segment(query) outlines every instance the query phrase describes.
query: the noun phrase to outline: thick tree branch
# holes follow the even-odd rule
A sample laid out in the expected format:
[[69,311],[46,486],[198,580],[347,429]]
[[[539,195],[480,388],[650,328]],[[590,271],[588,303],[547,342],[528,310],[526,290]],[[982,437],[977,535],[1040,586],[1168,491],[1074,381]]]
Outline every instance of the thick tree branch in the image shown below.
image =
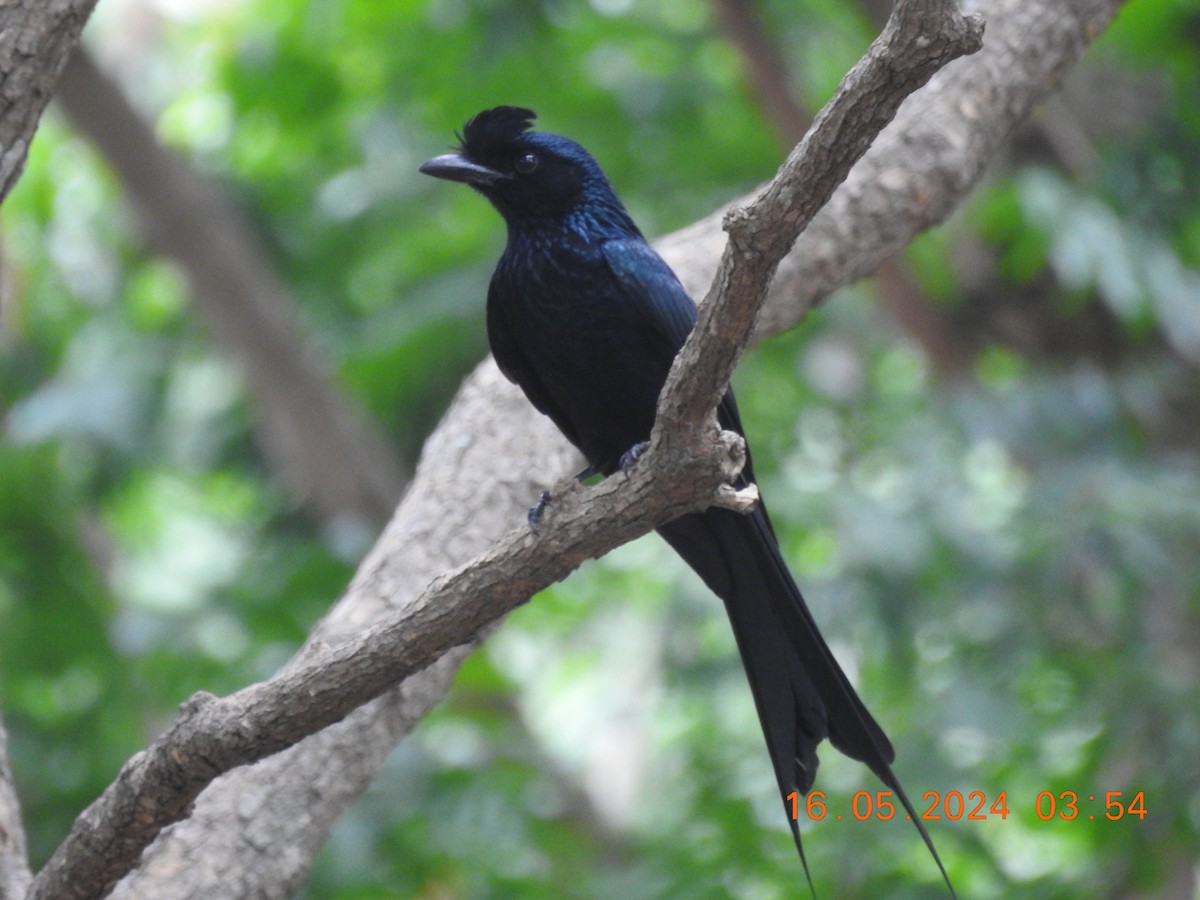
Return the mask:
[[[809,227],[782,265],[755,334],[762,337],[795,321],[822,295],[855,279],[961,200],[1004,136],[1054,84],[1117,10],[1121,0],[982,0],[969,5],[987,15],[989,36],[982,52],[953,64],[902,107],[897,118]],[[417,473],[399,509],[345,595],[317,628],[297,663],[312,660],[323,648],[414,602],[437,573],[450,570],[483,551],[501,531],[519,521],[549,472],[568,472],[578,460],[544,417],[538,416],[488,360],[469,379],[427,443]],[[214,782],[197,801],[198,814],[166,831],[115,893],[121,896],[204,899],[226,889],[234,872],[242,896],[291,897],[312,858],[300,852],[264,855],[255,835],[277,836],[289,846],[316,847],[328,819],[311,822],[302,812],[312,805],[312,785],[319,782],[321,811],[332,816],[358,795],[372,765],[447,689],[464,649],[460,648],[343,722],[255,766],[236,769]],[[707,287],[724,244],[719,214],[658,244],[694,294]],[[329,778],[332,759],[356,768],[340,786]],[[252,827],[240,813],[247,798],[271,797],[256,806]]]
[[7,752],[7,733],[3,724],[0,720],[0,900],[18,900],[23,897],[32,878],[27,859],[25,834],[20,812],[20,804],[13,782]]
[[[901,107],[894,122],[869,149],[846,182],[816,216],[780,266],[754,330],[760,339],[795,326],[810,308],[838,288],[869,274],[920,232],[944,220],[973,187],[1009,133],[1035,105],[1055,89],[1086,48],[1104,30],[1125,0],[964,0],[965,11],[983,13],[989,26],[984,50],[949,67]],[[657,247],[694,295],[701,295],[709,286],[726,240],[720,211],[662,240]]]
[[641,465],[627,477],[610,479],[591,489],[563,492],[554,507],[554,528],[538,538],[526,528],[514,529],[479,558],[435,582],[418,602],[388,616],[376,626],[318,654],[315,658],[223,699],[199,693],[182,706],[179,718],[165,734],[127,763],[112,786],[79,819],[68,838],[35,881],[29,897],[100,897],[125,873],[162,827],[186,815],[195,797],[216,775],[275,753],[340,720],[408,676],[419,672],[545,587],[565,577],[579,565],[680,515],[709,507],[716,489],[739,471],[745,456],[738,436],[726,435],[724,440],[702,447],[703,455],[662,460],[657,470]]
[[[787,87],[793,83],[793,77],[777,43],[765,29],[756,0],[714,0],[717,21],[726,37],[738,50],[758,105],[786,148],[790,148],[801,140],[810,123],[799,96]],[[933,307],[908,274],[901,258],[897,255],[883,261],[874,273],[880,300],[897,323],[920,344],[936,373],[943,378],[970,378],[972,357],[969,349],[954,331],[945,315]],[[890,15],[890,2],[886,7],[864,0],[864,10],[883,26]]]
[[96,146],[119,176],[138,212],[148,241],[157,251],[177,262],[187,277],[195,310],[218,344],[241,367],[256,415],[256,425],[264,452],[300,501],[309,504],[326,525],[373,529],[388,520],[406,480],[401,463],[365,413],[337,388],[327,365],[297,316],[297,305],[277,275],[253,229],[219,184],[160,143],[117,85],[83,50],[75,54],[63,73],[57,96],[74,126]]
[[479,633],[541,589],[561,579],[581,564],[684,514],[714,505],[744,506],[754,498],[735,494],[726,486],[744,463],[744,446],[736,435],[721,433],[714,439],[697,424],[710,419],[725,385],[711,386],[712,368],[728,377],[734,364],[703,345],[736,325],[735,343],[722,342],[718,352],[736,356],[744,346],[773,269],[801,229],[891,117],[903,98],[952,58],[978,48],[979,27],[953,15],[955,0],[900,0],[895,18],[819,118],[812,137],[803,142],[759,200],[732,221],[738,246],[682,355],[689,362],[674,369],[663,399],[664,418],[681,415],[682,440],[660,426],[646,458],[628,473],[587,489],[560,490],[540,537],[518,527],[475,560],[434,582],[417,602],[385,616],[378,624],[257,685],[222,699],[199,693],[185,704],[177,721],[152,746],[129,761],[113,784],[77,821],[71,833],[33,884],[30,897],[99,897],[108,891],[133,865],[163,827],[187,815],[196,796],[216,775],[275,753],[336,722]]
[[[194,898],[204,900],[229,891],[231,880],[238,885],[237,895],[284,899],[294,896],[332,820],[361,792],[394,745],[445,693],[469,647],[460,647],[350,718],[261,763],[229,772],[201,794],[194,815],[165,832],[142,859],[141,866],[113,892],[116,897]],[[362,564],[344,596],[316,627],[292,667],[315,661],[327,646],[339,644],[399,609],[413,605],[431,582],[489,548],[497,536],[524,519],[524,511],[544,484],[545,473],[579,469],[579,459],[545,417],[529,415],[528,401],[488,361],[466,380],[452,406],[457,412],[427,439],[417,474],[386,530]],[[254,835],[269,835],[271,845],[312,849],[308,852],[264,853]],[[177,877],[183,864],[191,876],[183,882]],[[320,802],[314,805],[314,785],[319,785]]]
[[80,34],[97,0],[10,0],[0,6],[0,202],[8,194],[23,169],[33,135],[69,55],[78,43]]
[[[801,234],[895,114],[901,103],[950,61],[981,48],[983,25],[981,16],[962,17],[955,2],[913,2],[898,0],[890,20],[864,56],[843,80],[839,88],[765,190],[746,207],[730,210],[723,225],[729,236],[714,282],[702,307],[697,324],[675,365],[660,402],[659,423],[672,433],[677,430],[666,414],[677,407],[681,423],[697,427],[703,416],[711,416],[747,343],[777,267]],[[686,390],[678,371],[685,368],[704,380],[699,390]]]

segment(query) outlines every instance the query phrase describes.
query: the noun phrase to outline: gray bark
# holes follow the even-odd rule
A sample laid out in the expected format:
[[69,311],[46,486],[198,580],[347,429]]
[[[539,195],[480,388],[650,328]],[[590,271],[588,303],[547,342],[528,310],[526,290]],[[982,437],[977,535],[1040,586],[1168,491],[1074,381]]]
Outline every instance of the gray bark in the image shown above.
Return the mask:
[[32,876],[28,865],[25,836],[21,817],[19,800],[14,785],[7,755],[7,732],[0,722],[0,900],[16,900],[24,896]]
[[70,54],[78,43],[83,26],[94,8],[96,0],[8,0],[0,9],[0,202],[7,195],[23,170],[29,146],[41,117]]

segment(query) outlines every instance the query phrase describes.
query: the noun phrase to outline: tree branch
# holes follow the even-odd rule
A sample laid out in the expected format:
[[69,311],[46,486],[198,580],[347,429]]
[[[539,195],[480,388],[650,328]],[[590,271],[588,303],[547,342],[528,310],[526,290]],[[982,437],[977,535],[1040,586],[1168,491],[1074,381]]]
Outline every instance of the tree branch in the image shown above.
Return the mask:
[[[723,223],[730,237],[695,328],[675,364],[660,401],[659,424],[666,432],[677,430],[666,414],[677,407],[681,425],[698,426],[704,416],[712,415],[747,344],[777,267],[801,234],[895,114],[901,103],[951,60],[977,51],[982,43],[983,25],[981,16],[962,17],[954,0],[898,0],[891,18],[861,60],[853,68],[765,190],[746,207],[731,209]],[[704,379],[701,388],[692,390],[678,374],[685,367]]]
[[[777,44],[765,29],[755,0],[714,0],[717,21],[726,37],[738,50],[750,79],[756,102],[783,142],[789,148],[801,141],[810,124],[800,97],[787,88],[794,81]],[[879,298],[895,321],[921,345],[935,372],[941,378],[970,378],[971,351],[954,332],[946,316],[932,306],[908,274],[902,258],[897,255],[884,260],[874,272]],[[863,0],[864,11],[882,27],[887,22],[891,7]]]
[[744,460],[740,438],[730,435],[703,448],[703,455],[664,458],[656,469],[641,465],[626,478],[609,479],[593,488],[562,492],[553,509],[554,528],[539,538],[524,527],[511,531],[478,559],[435,582],[418,602],[385,617],[379,624],[268,680],[221,699],[201,693],[186,702],[172,728],[123,767],[115,783],[78,819],[72,832],[34,882],[30,898],[100,897],[125,873],[164,826],[186,816],[195,797],[219,773],[269,756],[334,723],[410,675],[419,672],[548,585],[564,578],[584,561],[600,555],[676,517],[709,507],[716,489],[739,471]]
[[0,201],[7,196],[23,169],[34,132],[70,53],[77,44],[83,27],[95,6],[96,0],[10,0],[0,7]]
[[[893,123],[868,150],[845,183],[817,215],[780,266],[754,330],[758,340],[795,326],[814,305],[839,288],[871,273],[920,232],[944,220],[971,190],[1004,140],[1034,106],[1055,89],[1086,48],[1104,30],[1125,0],[964,0],[963,9],[983,13],[989,25],[984,51],[955,63],[904,104]],[[658,248],[695,296],[708,289],[726,240],[720,211],[659,241]]]
[[[984,0],[970,4],[988,16],[988,39],[982,52],[955,63],[912,98],[812,223],[781,266],[756,329],[759,338],[796,322],[823,295],[854,280],[960,201],[1010,129],[1044,96],[1119,8],[1121,0]],[[348,589],[298,656],[298,664],[414,600],[432,579],[472,558],[521,517],[549,472],[565,472],[578,465],[574,451],[487,360],[467,381],[428,442],[406,497]],[[446,691],[465,649],[460,647],[389,694],[335,726],[259,764],[227,773],[200,795],[195,816],[163,833],[116,895],[206,898],[227,889],[233,871],[243,896],[291,897],[312,860],[301,852],[265,856],[251,836],[264,834],[301,847],[317,846],[328,820],[298,814],[312,806],[312,786],[319,783],[321,811],[334,816],[357,796],[369,776],[369,768]],[[719,213],[657,244],[694,295],[708,286],[725,241]],[[262,799],[250,828],[239,812],[248,798]],[[329,771],[347,760],[354,768],[350,777],[335,785]],[[190,877],[178,878],[183,865]]]
[[[697,425],[711,420],[736,356],[745,344],[774,267],[807,222],[886,123],[904,98],[953,57],[978,48],[981,25],[954,15],[954,0],[899,0],[893,21],[855,69],[763,196],[731,222],[736,252],[729,254],[719,282],[667,383],[661,406],[665,420],[677,417],[682,437],[660,424],[647,456],[627,473],[586,489],[561,490],[539,537],[522,527],[508,533],[480,557],[434,582],[417,602],[385,616],[380,623],[263,682],[221,699],[199,693],[188,701],[168,731],[124,766],[116,781],[82,815],[31,888],[30,898],[102,897],[133,865],[163,827],[186,816],[199,792],[221,772],[267,757],[334,723],[465,642],[543,588],[565,577],[577,566],[682,515],[719,504],[746,508],[755,496],[736,495],[726,486],[744,464],[744,446],[737,434],[719,433],[712,437]],[[720,385],[712,386],[713,370],[725,373]],[[705,345],[723,337],[716,351]]]
[[[207,898],[229,891],[230,875],[235,872],[239,895],[285,899],[294,896],[329,825],[364,788],[393,747],[445,693],[470,646],[462,646],[336,726],[254,766],[238,768],[221,777],[198,798],[196,814],[165,832],[144,857],[141,866],[114,891],[114,897]],[[290,665],[299,666],[317,659],[327,646],[339,644],[399,609],[411,607],[430,583],[487,549],[513,523],[522,522],[525,509],[543,486],[544,472],[578,469],[579,459],[546,418],[531,414],[528,402],[488,360],[466,380],[452,406],[457,413],[444,420],[427,441],[415,477],[391,522],[361,565],[344,595],[317,627]],[[264,854],[249,835],[265,835],[272,846],[311,847],[311,853]],[[178,878],[182,859],[190,875],[185,881]],[[319,786],[320,804],[314,804],[314,785]]]
[[7,745],[7,731],[0,720],[0,900],[19,900],[24,896],[32,876],[28,865],[25,834],[20,812],[20,803],[14,786],[8,758]]

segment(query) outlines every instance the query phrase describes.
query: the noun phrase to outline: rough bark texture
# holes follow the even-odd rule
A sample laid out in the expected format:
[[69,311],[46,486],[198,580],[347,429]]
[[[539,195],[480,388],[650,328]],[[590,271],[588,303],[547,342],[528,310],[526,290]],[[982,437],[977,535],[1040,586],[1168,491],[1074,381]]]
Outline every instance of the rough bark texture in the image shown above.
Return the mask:
[[[993,0],[969,5],[988,17],[988,38],[982,53],[953,64],[901,109],[900,115],[808,229],[780,271],[757,329],[760,335],[795,323],[818,298],[861,275],[921,229],[945,216],[966,193],[1004,136],[1052,86],[1119,7],[1119,0]],[[304,848],[318,846],[330,822],[360,791],[389,747],[443,693],[464,650],[459,649],[343,722],[258,765],[237,770],[214,782],[197,801],[198,815],[161,835],[136,872],[117,889],[122,896],[171,897],[228,895],[230,883],[243,895],[288,897],[307,870],[311,854],[278,852],[285,841]],[[427,446],[410,491],[344,597],[314,633],[292,672],[383,616],[408,609],[433,577],[470,559],[516,522],[549,474],[570,472],[574,454],[501,378],[488,362],[467,383]],[[713,219],[666,243],[669,259],[696,294],[705,288],[725,241]],[[589,515],[583,515],[577,496],[554,506],[547,524],[555,539],[589,518],[604,498],[589,492]],[[337,767],[330,757],[347,765],[342,778],[323,783],[318,799],[321,815],[309,818],[314,776]],[[223,877],[207,882],[189,876],[212,871]],[[608,524],[617,531],[630,525],[618,516]],[[50,877],[41,896],[72,896],[50,892]]]
[[7,732],[0,722],[0,900],[16,900],[24,896],[31,878],[27,858],[25,836],[21,818],[19,801],[13,782],[7,754]]
[[84,24],[94,8],[96,0],[7,0],[0,8],[0,201],[5,197],[21,173],[34,132],[70,53],[77,44]]
[[[313,857],[334,822],[367,785],[394,746],[445,693],[469,647],[461,647],[338,724],[263,762],[226,773],[199,796],[193,815],[164,833],[146,853],[138,870],[116,887],[112,896],[123,898],[210,898],[219,896],[292,897],[306,876]],[[525,416],[526,402],[489,361],[465,382],[455,403],[462,415],[440,427],[425,445],[415,478],[385,532],[361,565],[346,594],[317,627],[292,666],[314,659],[327,646],[342,643],[393,610],[409,606],[428,583],[482,552],[501,533],[523,519],[523,511],[544,485],[538,473],[569,471],[580,462],[546,418]],[[512,464],[497,472],[494,467],[498,458]],[[176,876],[184,867],[190,875],[184,882]],[[509,427],[520,420],[527,428]]]
[[[694,367],[707,381],[702,391],[692,391],[687,420],[698,421],[702,411],[713,411],[725,391],[740,355],[746,346],[778,265],[804,230],[893,117],[902,102],[952,60],[979,50],[983,29],[981,16],[962,17],[955,3],[929,4],[909,15],[904,0],[899,0],[893,15],[861,61],[854,66],[770,184],[747,207],[730,209],[722,223],[729,237],[694,330],[675,365]],[[681,385],[677,379],[666,386],[662,405],[688,402],[675,391]],[[731,302],[713,303],[717,296],[729,297]]]
[[[979,180],[1000,144],[1040,100],[1054,90],[1091,42],[1105,29],[1125,0],[965,0],[964,10],[982,13],[988,25],[982,52],[953,62],[904,103],[891,126],[874,143],[846,181],[814,219],[779,268],[769,298],[755,327],[758,340],[796,325],[811,307],[839,288],[869,274],[921,231],[945,220]],[[725,243],[719,212],[659,241],[658,248],[695,297],[708,290]]]
[[[711,506],[716,495],[733,506],[742,496],[725,487],[744,462],[744,448],[738,436],[728,434],[652,462],[654,449],[625,477],[610,479],[591,489],[561,490],[540,536],[518,526],[468,564],[435,580],[416,602],[389,611],[370,628],[336,644],[310,644],[310,654],[271,679],[221,699],[199,693],[184,704],[176,722],[146,750],[131,759],[105,793],[80,816],[70,834],[32,884],[30,898],[102,897],[129,869],[162,828],[186,816],[197,794],[216,776],[235,767],[263,759],[340,720],[404,678],[426,669],[460,644],[474,640],[489,625],[547,585],[563,578],[582,563],[681,515]],[[367,572],[358,589],[387,598],[391,559]]]

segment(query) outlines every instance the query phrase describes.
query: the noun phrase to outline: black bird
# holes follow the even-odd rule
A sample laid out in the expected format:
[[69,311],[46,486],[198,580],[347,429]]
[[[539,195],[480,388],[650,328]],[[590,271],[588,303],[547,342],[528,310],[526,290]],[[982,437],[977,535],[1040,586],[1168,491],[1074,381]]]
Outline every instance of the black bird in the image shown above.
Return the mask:
[[[671,269],[646,242],[596,161],[582,146],[562,136],[531,131],[534,111],[502,105],[480,113],[465,124],[458,151],[429,160],[419,170],[427,175],[468,184],[491,202],[507,223],[508,241],[491,280],[487,302],[487,331],[492,352],[502,372],[581,450],[589,466],[581,476],[613,473],[629,462],[650,435],[659,394],[673,360],[694,325],[697,309]],[[887,736],[864,706],[823,639],[781,555],[766,508],[760,503],[749,516],[718,508],[678,519],[658,531],[725,603],[749,681],[796,846],[809,874],[788,794],[807,794],[816,779],[818,744],[826,738],[843,753],[866,764],[903,804],[949,885],[942,861],[892,770],[894,750]],[[726,392],[717,413],[722,428],[743,433],[733,393]],[[754,481],[749,453],[738,487]]]

